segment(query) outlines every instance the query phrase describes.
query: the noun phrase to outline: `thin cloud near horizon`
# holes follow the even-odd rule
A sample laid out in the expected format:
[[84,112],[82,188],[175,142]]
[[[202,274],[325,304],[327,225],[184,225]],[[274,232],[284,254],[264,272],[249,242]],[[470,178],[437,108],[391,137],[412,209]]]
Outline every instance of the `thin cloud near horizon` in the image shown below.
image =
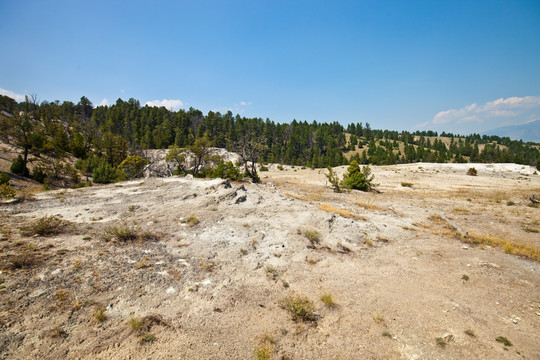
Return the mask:
[[[481,104],[475,103],[470,104],[458,109],[452,109],[441,111],[434,115],[433,119],[417,125],[416,128],[425,128],[430,126],[434,127],[464,125],[474,123],[483,124],[490,120],[497,119],[501,120],[523,116],[526,112],[540,107],[540,96],[527,96],[523,97],[515,97],[501,98]],[[533,119],[527,119],[519,118],[519,124],[535,121]],[[514,121],[510,121],[501,121],[501,124],[512,124],[519,125]],[[539,112],[532,115],[536,118],[540,114],[540,110]]]

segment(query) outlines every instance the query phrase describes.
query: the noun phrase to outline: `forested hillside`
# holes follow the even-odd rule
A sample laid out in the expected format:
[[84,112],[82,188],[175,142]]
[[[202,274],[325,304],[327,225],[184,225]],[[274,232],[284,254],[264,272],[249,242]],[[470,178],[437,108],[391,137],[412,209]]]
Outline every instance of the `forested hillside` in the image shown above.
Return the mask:
[[[320,168],[347,164],[352,159],[364,164],[389,164],[419,162],[510,162],[538,166],[540,156],[539,145],[492,136],[469,135],[465,136],[427,131],[413,133],[372,129],[369,123],[350,124],[345,128],[337,122],[329,124],[294,120],[290,123],[280,124],[267,119],[242,117],[229,112],[223,114],[211,111],[205,114],[196,109],[172,111],[163,107],[141,106],[139,101],[132,98],[127,101],[118,99],[114,105],[95,107],[85,96],[76,104],[69,101],[39,102],[34,95],[19,103],[6,96],[0,96],[0,128],[3,141],[21,146],[21,156],[11,171],[43,181],[48,177],[72,175],[76,179],[77,172],[62,160],[70,156],[78,159],[74,166],[85,175],[109,180],[116,178],[119,165],[130,155],[142,155],[141,150],[172,147],[183,148],[202,144],[237,151],[240,143],[257,149],[255,160],[262,163],[268,162]],[[27,160],[29,155],[39,159],[30,165]]]

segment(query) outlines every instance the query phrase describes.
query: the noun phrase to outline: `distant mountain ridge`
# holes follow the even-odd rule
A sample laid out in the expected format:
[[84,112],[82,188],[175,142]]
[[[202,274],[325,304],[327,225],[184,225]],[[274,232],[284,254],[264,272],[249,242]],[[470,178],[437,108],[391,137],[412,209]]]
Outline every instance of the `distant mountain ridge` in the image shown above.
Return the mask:
[[502,137],[508,137],[517,140],[521,139],[526,142],[529,141],[540,143],[540,120],[535,121],[524,124],[512,126],[501,127],[484,132],[483,135],[494,135]]

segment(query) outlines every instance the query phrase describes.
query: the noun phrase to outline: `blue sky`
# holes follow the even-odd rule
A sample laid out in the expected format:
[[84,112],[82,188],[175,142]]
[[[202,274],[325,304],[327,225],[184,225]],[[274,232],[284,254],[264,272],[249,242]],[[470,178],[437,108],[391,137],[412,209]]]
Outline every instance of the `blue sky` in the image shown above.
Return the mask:
[[472,1],[278,1],[255,1],[40,1],[0,0],[0,93],[19,97],[27,93],[36,94],[40,100],[69,100],[77,102],[84,94],[96,105],[135,98],[144,103],[225,112],[229,109],[244,116],[268,118],[278,122],[289,122],[293,119],[324,122],[369,122],[373,128],[404,130],[428,129],[468,133],[540,119],[540,0]]

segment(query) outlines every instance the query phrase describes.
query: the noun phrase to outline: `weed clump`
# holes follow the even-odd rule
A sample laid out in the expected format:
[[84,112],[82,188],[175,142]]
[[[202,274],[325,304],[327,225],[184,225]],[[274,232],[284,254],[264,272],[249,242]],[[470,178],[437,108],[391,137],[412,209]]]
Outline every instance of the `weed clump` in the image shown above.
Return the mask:
[[142,335],[139,340],[139,341],[141,344],[150,343],[154,342],[156,338],[155,339],[155,335],[151,333],[147,333],[147,334]]
[[200,221],[199,220],[195,215],[191,215],[190,217],[184,218],[180,220],[180,223],[185,224],[190,227],[197,225]]
[[337,306],[337,305],[333,299],[331,294],[326,292],[322,295],[321,296],[321,300],[327,308],[333,308]]
[[495,339],[498,342],[502,343],[506,346],[510,347],[514,345],[506,338],[501,336],[500,336]]
[[95,310],[94,315],[94,317],[97,321],[101,323],[107,319],[107,316],[105,307],[101,306],[100,306]]
[[123,242],[134,240],[137,238],[137,231],[133,228],[129,227],[126,225],[122,225],[120,226],[110,226],[105,229],[104,236],[105,240],[110,240],[114,238],[118,241]]
[[291,316],[292,320],[297,321],[317,321],[318,316],[315,312],[315,308],[313,302],[306,297],[298,294],[293,296],[288,296],[280,300],[278,304],[283,309],[287,310]]
[[473,167],[471,168],[469,168],[467,172],[467,175],[472,176],[477,176],[477,170]]
[[321,235],[318,231],[311,229],[307,229],[303,231],[303,235],[313,244],[319,244],[321,240]]
[[124,242],[133,241],[138,239],[142,241],[157,241],[159,237],[155,234],[147,231],[141,232],[136,228],[124,224],[117,226],[110,226],[106,227],[102,236],[102,240],[108,241],[115,240],[119,242]]
[[264,269],[265,273],[267,277],[273,279],[273,280],[277,279],[279,275],[278,271],[275,267],[271,265],[267,265]]
[[404,187],[412,187],[413,185],[413,183],[407,182],[401,182],[401,186]]
[[154,342],[156,338],[155,335],[150,332],[152,327],[155,325],[168,325],[163,319],[160,315],[152,314],[141,318],[139,317],[130,317],[129,324],[131,329],[139,335],[139,342],[141,345],[146,343],[150,343]]
[[0,199],[10,199],[14,197],[15,197],[16,193],[14,189],[12,188],[10,184],[6,183],[2,183],[1,185],[0,183]]
[[14,256],[10,259],[10,262],[9,267],[12,269],[19,269],[30,268],[38,264],[38,259],[34,253],[30,251],[26,251],[24,252]]
[[441,337],[438,337],[435,339],[437,344],[438,345],[444,348],[447,344],[446,340],[445,339]]
[[44,236],[49,236],[59,234],[65,231],[70,224],[68,222],[61,219],[55,216],[46,216],[44,217],[32,222],[29,224],[20,228],[22,236],[31,236],[35,235]]

